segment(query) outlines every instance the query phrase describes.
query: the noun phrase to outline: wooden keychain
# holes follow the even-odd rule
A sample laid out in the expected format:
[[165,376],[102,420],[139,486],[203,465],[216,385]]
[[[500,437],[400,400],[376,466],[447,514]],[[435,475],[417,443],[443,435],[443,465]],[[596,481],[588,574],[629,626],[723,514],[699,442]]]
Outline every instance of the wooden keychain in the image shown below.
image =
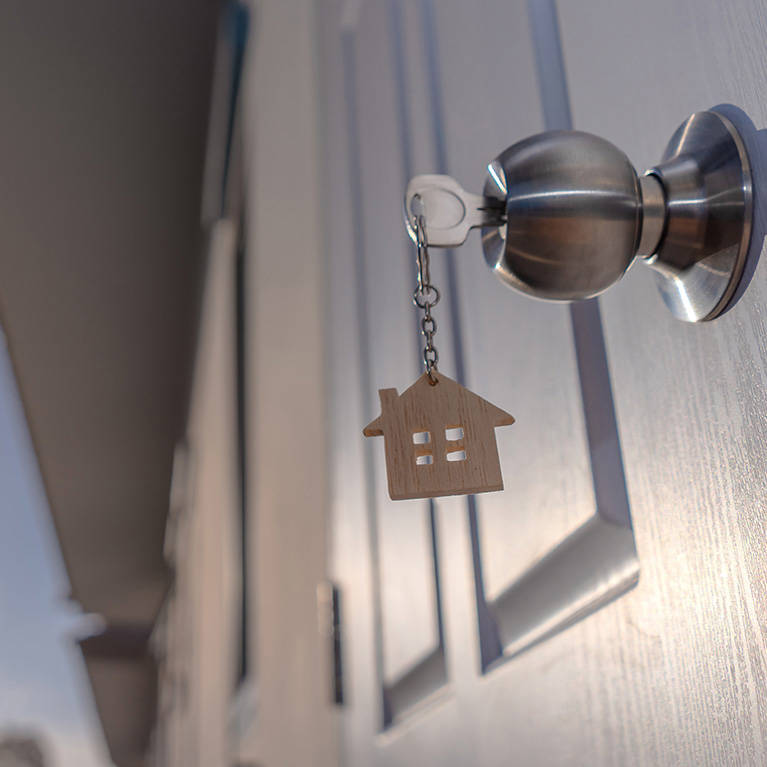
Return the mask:
[[437,325],[430,311],[439,302],[440,293],[430,282],[429,257],[425,217],[420,214],[413,217],[412,225],[417,247],[417,286],[413,295],[414,304],[422,310],[421,332],[425,339],[423,355],[426,371],[400,396],[395,388],[379,389],[381,415],[364,428],[365,437],[384,436],[389,496],[395,500],[467,494],[503,490],[503,483],[494,428],[513,424],[515,418],[437,370],[438,354],[433,342]]

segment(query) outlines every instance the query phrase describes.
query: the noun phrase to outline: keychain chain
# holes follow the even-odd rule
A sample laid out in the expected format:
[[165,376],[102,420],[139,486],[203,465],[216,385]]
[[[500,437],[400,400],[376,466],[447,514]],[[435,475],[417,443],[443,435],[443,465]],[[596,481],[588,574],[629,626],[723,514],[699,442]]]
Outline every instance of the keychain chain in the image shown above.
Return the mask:
[[421,332],[425,339],[423,358],[429,380],[432,385],[436,385],[438,381],[436,374],[439,355],[433,341],[437,328],[436,322],[431,313],[432,308],[440,301],[440,294],[438,289],[431,284],[428,245],[425,220],[423,213],[413,217],[413,229],[416,235],[417,255],[417,286],[413,294],[413,303],[424,312],[421,321]]

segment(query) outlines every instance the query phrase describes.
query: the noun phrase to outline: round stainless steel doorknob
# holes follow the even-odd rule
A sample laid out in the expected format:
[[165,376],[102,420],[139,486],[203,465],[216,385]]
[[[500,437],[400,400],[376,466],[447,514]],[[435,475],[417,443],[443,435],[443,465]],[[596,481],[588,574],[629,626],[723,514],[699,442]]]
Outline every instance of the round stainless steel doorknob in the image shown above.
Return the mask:
[[490,164],[483,196],[498,198],[505,205],[505,223],[497,227],[486,227],[483,233],[483,246],[486,259],[499,277],[513,288],[537,297],[556,300],[584,299],[597,295],[615,283],[630,266],[637,251],[643,226],[642,193],[638,177],[626,155],[608,141],[587,133],[572,131],[552,131],[528,138],[505,150]]
[[596,296],[618,281],[637,257],[655,270],[664,303],[679,320],[698,321],[713,319],[727,307],[743,273],[751,232],[752,192],[750,168],[743,140],[731,122],[714,111],[695,113],[676,130],[659,164],[640,177],[623,152],[603,138],[577,131],[551,131],[531,137],[508,148],[488,165],[483,196],[467,195],[454,180],[444,176],[421,176],[412,180],[405,195],[408,222],[417,197],[425,213],[427,236],[431,245],[455,246],[464,240],[470,227],[481,226],[484,257],[501,281],[522,292],[538,298],[569,301]]

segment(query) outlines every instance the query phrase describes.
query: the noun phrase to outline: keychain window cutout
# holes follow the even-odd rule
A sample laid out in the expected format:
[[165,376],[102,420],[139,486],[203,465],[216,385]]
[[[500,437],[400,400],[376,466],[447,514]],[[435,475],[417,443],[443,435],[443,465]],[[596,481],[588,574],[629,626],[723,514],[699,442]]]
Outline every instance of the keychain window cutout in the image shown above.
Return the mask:
[[430,443],[431,439],[430,431],[419,431],[413,433],[413,444],[425,444]]
[[[424,374],[401,395],[393,388],[379,390],[382,413],[363,430],[365,436],[384,436],[389,495],[394,500],[480,493],[503,490],[503,483],[494,429],[498,427],[514,424],[514,417],[440,373],[436,374],[437,384],[432,384],[428,372]],[[433,442],[420,445],[413,445],[413,434],[424,432],[426,423]],[[444,435],[457,424],[463,424],[463,439],[448,441]],[[463,459],[457,458],[463,452]]]
[[460,425],[456,427],[449,427],[445,430],[445,434],[446,440],[451,441],[458,441],[463,439],[464,433],[463,429]]
[[[416,445],[414,449],[415,463],[419,466],[433,464],[433,455],[431,446]],[[421,432],[427,434],[429,432]]]

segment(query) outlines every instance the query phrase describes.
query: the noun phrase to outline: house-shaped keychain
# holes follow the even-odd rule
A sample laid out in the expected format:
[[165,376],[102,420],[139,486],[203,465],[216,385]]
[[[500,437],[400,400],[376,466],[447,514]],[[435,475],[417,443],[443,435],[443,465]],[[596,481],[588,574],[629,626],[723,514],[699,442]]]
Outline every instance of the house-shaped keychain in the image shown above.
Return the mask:
[[365,437],[384,436],[389,494],[393,500],[479,493],[504,489],[494,429],[515,423],[512,416],[440,373],[435,385],[426,372],[400,396],[394,388],[379,390],[382,413],[363,430]]

